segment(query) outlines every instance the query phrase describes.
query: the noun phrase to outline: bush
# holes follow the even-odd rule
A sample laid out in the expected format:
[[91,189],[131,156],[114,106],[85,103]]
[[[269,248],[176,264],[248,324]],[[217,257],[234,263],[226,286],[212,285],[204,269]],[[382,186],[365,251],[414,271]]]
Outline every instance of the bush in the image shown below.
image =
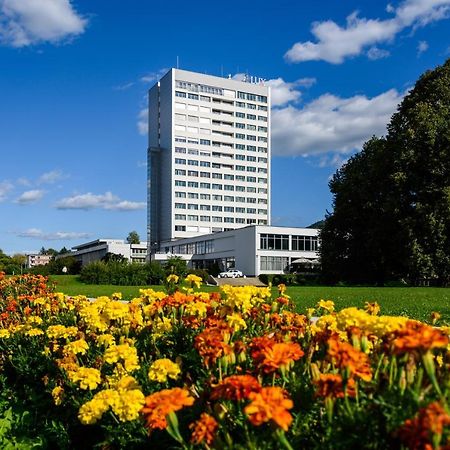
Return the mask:
[[102,284],[125,285],[133,286],[152,285],[161,285],[165,277],[163,269],[160,264],[154,262],[143,264],[123,262],[111,261],[106,262],[102,261],[97,261],[89,264],[82,268],[80,275],[80,280],[85,283],[92,284]]

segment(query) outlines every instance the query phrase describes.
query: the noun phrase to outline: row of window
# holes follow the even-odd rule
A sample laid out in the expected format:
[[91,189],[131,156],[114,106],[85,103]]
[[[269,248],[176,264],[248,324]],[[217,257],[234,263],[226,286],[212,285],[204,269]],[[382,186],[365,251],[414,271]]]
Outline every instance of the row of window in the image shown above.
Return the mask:
[[267,103],[267,97],[250,93],[249,93],[238,91],[237,94],[237,98],[252,101],[257,101],[263,103]]
[[260,270],[271,271],[278,271],[285,270],[289,263],[289,261],[287,257],[264,256],[260,256]]
[[[175,113],[175,117],[176,119],[207,124],[211,124],[211,119],[206,117],[201,117],[187,114],[179,113]],[[175,105],[176,109],[188,109],[189,111],[193,111],[210,112],[210,108],[206,107],[201,107],[199,108],[194,105],[188,105],[181,103],[176,103]],[[212,124],[240,128],[245,128],[245,124],[238,122],[235,123],[223,120],[214,120],[213,118]],[[247,114],[236,112],[236,117],[244,119],[246,118],[249,120],[257,120],[267,122],[267,117],[263,116],[258,116],[251,114]],[[258,126],[258,131],[267,132],[267,127]],[[255,130],[257,125],[247,124],[248,129]],[[213,110],[213,113],[220,113],[220,110]]]
[[[201,139],[193,138],[189,137],[187,138],[183,136],[175,136],[175,142],[180,143],[196,144],[212,146],[219,147],[225,147],[230,149],[234,148],[232,143],[227,143],[216,141]],[[258,152],[267,153],[267,147],[258,147]],[[245,150],[245,146],[241,144],[236,144],[236,149]],[[247,146],[247,150],[256,151],[256,146]]]
[[195,92],[208,93],[216,95],[224,95],[224,89],[220,88],[213,87],[211,86],[194,83],[176,80],[176,87],[179,88],[184,89]]
[[[206,156],[221,157],[231,159],[235,158],[241,160],[255,161],[260,162],[267,163],[267,157],[258,157],[258,159],[253,156],[247,156],[247,158],[243,155],[238,155],[234,156],[233,154],[217,152],[206,152],[202,150],[177,146],[175,149],[175,153]],[[255,152],[257,151],[257,146],[236,144],[236,150],[245,150]],[[268,150],[260,146],[258,151],[266,153]]]
[[[175,205],[175,209],[185,209],[194,210],[211,211],[238,213],[245,213],[247,209],[240,207],[236,207],[217,205],[212,205],[189,203],[189,204],[176,202]],[[267,209],[258,209],[258,214],[267,214]],[[257,203],[255,202],[249,202],[247,198],[247,203]],[[248,208],[247,211],[248,213]]]
[[[205,254],[214,252],[214,240],[205,240],[207,241],[202,241],[194,243],[176,245],[171,247],[171,252],[177,254]],[[175,229],[177,231],[186,231],[186,226],[176,226]]]
[[[205,189],[221,190],[232,191],[244,192],[245,188],[244,186],[223,185],[221,184],[203,182],[191,181],[177,180],[175,182],[175,186],[181,187],[185,187]],[[246,179],[247,182],[252,183],[267,184],[267,178],[258,178],[250,176],[247,176]]]
[[[186,103],[175,102],[175,109],[185,109],[193,111],[198,111],[198,110],[207,112],[210,111],[210,108],[205,106],[188,104],[186,108]],[[267,106],[259,105],[248,103],[240,102],[236,101],[235,105],[238,107],[267,112],[268,110]],[[211,100],[206,100],[195,94],[187,94],[182,92],[176,91],[175,93],[176,97],[182,98],[186,98],[192,100],[210,101]],[[232,106],[234,102],[225,101],[227,102],[221,102]]]
[[[185,198],[206,200],[221,201],[227,201],[234,202],[236,197],[225,195],[217,194],[199,193],[191,192],[175,191],[175,198]],[[267,199],[261,198],[249,197],[246,202],[250,203],[267,204]],[[256,188],[251,187],[247,187],[247,192],[256,193]],[[267,193],[267,189],[261,188],[257,191],[265,191],[260,193]]]
[[[188,159],[175,157],[175,164],[182,165],[186,165],[205,167],[213,167],[219,168],[224,166],[220,163],[212,163],[209,161]],[[236,159],[242,161],[256,162],[263,163],[267,163],[267,158],[262,157],[257,160],[255,156],[236,155]],[[236,170],[244,170],[255,172],[257,168],[253,166],[247,166],[247,170],[244,166],[239,165],[235,165]],[[258,172],[263,173],[267,173],[267,169],[263,168],[258,168]],[[230,159],[232,159],[232,155],[220,155],[222,156],[226,156]],[[212,157],[213,156],[219,156],[213,153]],[[230,168],[233,168],[233,165],[230,165]]]
[[[242,224],[246,223],[246,219],[242,218],[225,217],[217,216],[193,215],[187,214],[189,215],[183,214],[175,214],[175,220],[186,221],[214,222],[217,223],[237,223]],[[252,208],[248,208],[246,212],[248,214],[254,214],[254,215],[258,214],[256,210]],[[255,221],[251,223],[256,223]]]
[[[260,248],[263,250],[285,250],[308,251],[317,251],[318,247],[318,240],[317,236],[303,236],[275,234],[260,234]],[[291,244],[291,249],[290,246],[290,242]]]

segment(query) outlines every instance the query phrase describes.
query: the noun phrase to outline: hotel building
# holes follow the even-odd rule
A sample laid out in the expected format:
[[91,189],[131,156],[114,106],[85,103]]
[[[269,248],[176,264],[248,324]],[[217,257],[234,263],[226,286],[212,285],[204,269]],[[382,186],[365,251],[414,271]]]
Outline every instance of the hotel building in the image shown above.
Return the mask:
[[270,91],[261,80],[248,77],[248,81],[240,81],[171,68],[149,91],[149,120],[148,175],[148,235],[149,249],[152,254],[161,250],[161,243],[213,233],[224,232],[251,225],[270,225]]

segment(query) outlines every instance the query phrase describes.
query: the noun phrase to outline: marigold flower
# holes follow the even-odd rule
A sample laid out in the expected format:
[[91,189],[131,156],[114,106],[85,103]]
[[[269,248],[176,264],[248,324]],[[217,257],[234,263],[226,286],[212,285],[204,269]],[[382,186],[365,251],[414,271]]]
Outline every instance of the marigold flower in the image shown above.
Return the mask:
[[229,325],[235,332],[243,329],[247,329],[247,325],[245,321],[239,313],[234,313],[226,316],[226,320]]
[[174,284],[178,283],[179,279],[179,277],[178,276],[174,274],[170,274],[166,279],[167,282],[170,283],[176,283]]
[[141,410],[145,417],[146,425],[150,430],[155,429],[163,429],[167,428],[167,422],[166,417],[169,413],[178,411],[179,410],[186,406],[190,406],[194,403],[194,399],[186,389],[178,388],[172,388],[159,391],[146,397],[144,406]]
[[432,437],[437,436],[439,441],[445,426],[450,426],[450,417],[439,402],[434,402],[425,407],[420,409],[418,413],[414,418],[406,420],[402,426],[398,429],[396,434],[409,449],[432,449],[435,443]]
[[243,409],[248,416],[249,420],[252,424],[258,426],[266,422],[271,421],[284,430],[287,431],[293,419],[288,410],[293,408],[293,403],[284,390],[280,387],[263,387],[260,392],[253,392],[249,394],[249,398],[252,402]]
[[186,282],[193,284],[195,284],[196,288],[200,288],[201,285],[203,280],[202,279],[202,278],[194,274],[188,274],[186,278],[185,279]]
[[119,394],[118,392],[112,389],[107,389],[102,391],[101,391],[94,395],[93,399],[87,402],[80,407],[78,415],[80,422],[87,425],[96,423],[109,408],[118,402]]
[[370,381],[372,378],[372,374],[368,356],[361,351],[356,349],[349,343],[341,341],[335,337],[328,340],[328,353],[336,367],[343,369],[348,369],[352,375],[354,375],[365,381]]
[[444,347],[449,344],[449,337],[440,330],[420,322],[414,321],[407,321],[405,327],[393,333],[393,343],[394,353],[399,354],[416,351],[425,352],[433,348]]
[[80,339],[69,343],[64,346],[64,352],[68,353],[79,354],[84,355],[89,350],[89,346],[85,340],[84,339]]
[[191,443],[198,445],[204,443],[210,446],[214,440],[216,432],[218,428],[218,423],[213,417],[206,413],[202,413],[199,420],[191,424],[190,424],[189,428],[193,430],[191,438]]
[[53,398],[55,405],[57,406],[61,405],[64,393],[64,389],[60,386],[57,386],[52,390],[51,394]]
[[10,333],[9,330],[5,329],[0,329],[0,338],[8,338],[10,337]]
[[68,374],[71,381],[75,383],[79,383],[81,389],[87,390],[91,390],[96,389],[101,382],[101,376],[100,371],[94,368],[83,367],[79,367],[75,372],[69,372]]
[[178,377],[181,372],[180,366],[169,359],[163,358],[164,359],[159,359],[152,363],[149,370],[148,376],[151,381],[155,381],[163,383],[167,381],[169,377],[174,380],[178,378]]
[[31,328],[25,332],[25,335],[32,337],[39,336],[44,334],[44,331],[38,328]]
[[321,299],[317,304],[317,308],[321,308],[331,313],[334,311],[335,305],[333,301],[331,300],[325,300]]
[[276,343],[272,340],[267,338],[254,338],[251,344],[252,351],[251,355],[258,369],[266,373],[272,373],[279,369],[286,370],[296,361],[302,357],[304,353],[301,349],[299,344],[295,343]]
[[365,311],[369,314],[375,316],[379,313],[381,309],[379,304],[376,302],[365,302]]
[[237,400],[237,401],[249,398],[249,394],[253,392],[260,392],[261,386],[257,379],[250,375],[233,375],[223,379],[220,383],[213,388],[211,395],[211,399],[215,400],[220,399],[233,400]]
[[223,331],[218,328],[207,328],[197,335],[194,342],[194,346],[197,350],[208,368],[215,363],[218,358],[231,353],[232,351],[232,347],[224,342]]
[[127,343],[117,345],[112,345],[107,348],[104,354],[104,361],[111,364],[119,362],[122,362],[127,372],[131,372],[139,368],[139,360],[136,348],[131,346]]
[[[317,385],[317,389],[316,396],[321,397],[342,398],[345,396],[343,379],[341,375],[337,374],[320,374],[319,379],[314,383]],[[349,397],[356,397],[356,387],[354,379],[351,378],[347,380],[346,388],[346,392]]]
[[117,398],[111,405],[113,411],[118,417],[119,421],[124,422],[134,420],[138,418],[143,406],[145,401],[145,397],[141,390],[137,389],[124,389],[118,391],[119,394]]

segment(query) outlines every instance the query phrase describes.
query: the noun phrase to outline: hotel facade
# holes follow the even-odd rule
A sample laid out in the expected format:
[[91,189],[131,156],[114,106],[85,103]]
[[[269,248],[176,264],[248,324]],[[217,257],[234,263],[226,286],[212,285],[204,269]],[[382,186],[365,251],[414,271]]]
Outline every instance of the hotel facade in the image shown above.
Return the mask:
[[161,242],[232,230],[251,225],[270,225],[270,91],[261,80],[250,78],[248,82],[207,75],[172,68],[149,90],[149,120],[148,175],[148,240],[150,253],[161,251]]

